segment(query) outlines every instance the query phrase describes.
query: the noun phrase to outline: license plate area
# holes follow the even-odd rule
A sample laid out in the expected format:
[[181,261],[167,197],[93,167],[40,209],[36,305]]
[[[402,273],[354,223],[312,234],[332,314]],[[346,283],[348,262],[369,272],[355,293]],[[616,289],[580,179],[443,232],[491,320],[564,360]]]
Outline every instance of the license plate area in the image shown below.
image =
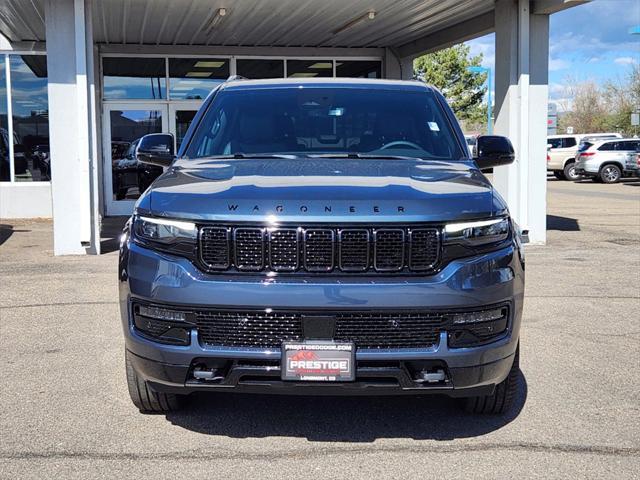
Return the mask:
[[313,341],[311,342],[283,342],[282,347],[282,380],[291,381],[336,382],[355,381],[355,344],[346,342]]

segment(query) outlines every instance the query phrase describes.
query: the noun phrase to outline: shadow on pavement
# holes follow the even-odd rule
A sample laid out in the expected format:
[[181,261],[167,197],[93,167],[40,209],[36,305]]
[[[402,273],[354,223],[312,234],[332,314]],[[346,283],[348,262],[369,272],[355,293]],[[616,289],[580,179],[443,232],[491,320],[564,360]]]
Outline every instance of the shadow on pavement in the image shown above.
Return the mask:
[[578,222],[575,218],[564,217],[552,215],[547,215],[547,230],[566,231],[580,231],[580,227]]
[[192,395],[188,404],[182,411],[165,415],[172,424],[194,432],[238,438],[291,437],[303,437],[310,441],[333,442],[371,442],[383,438],[401,438],[447,440],[479,436],[499,429],[511,422],[520,414],[527,397],[527,382],[521,371],[519,378],[517,395],[512,409],[505,415],[475,415],[464,413],[459,407],[459,400],[442,396],[348,397],[316,397],[211,393],[197,393]]
[[4,244],[13,234],[13,233],[24,232],[30,232],[30,230],[18,230],[14,229],[13,225],[5,224],[0,224],[0,245]]
[[101,232],[101,253],[104,254],[119,250],[119,238],[125,224],[129,217],[125,216],[118,216],[116,217],[105,217],[102,219]]

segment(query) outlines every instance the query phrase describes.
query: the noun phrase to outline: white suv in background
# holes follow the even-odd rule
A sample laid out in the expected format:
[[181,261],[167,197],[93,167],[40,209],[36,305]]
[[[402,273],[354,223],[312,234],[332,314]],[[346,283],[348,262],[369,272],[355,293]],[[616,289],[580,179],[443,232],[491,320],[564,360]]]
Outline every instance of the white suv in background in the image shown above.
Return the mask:
[[635,175],[637,153],[640,152],[640,139],[634,138],[626,139],[602,141],[591,144],[585,142],[576,157],[575,170],[576,174],[580,176],[590,177],[597,181],[601,181],[605,183],[617,183],[621,178]]
[[615,133],[595,133],[591,134],[565,135],[552,135],[547,138],[548,149],[547,166],[547,170],[553,172],[555,177],[561,180],[576,180],[580,177],[576,175],[574,165],[575,167],[576,156],[581,143],[586,140],[590,140],[593,143],[599,140],[622,138],[621,134]]

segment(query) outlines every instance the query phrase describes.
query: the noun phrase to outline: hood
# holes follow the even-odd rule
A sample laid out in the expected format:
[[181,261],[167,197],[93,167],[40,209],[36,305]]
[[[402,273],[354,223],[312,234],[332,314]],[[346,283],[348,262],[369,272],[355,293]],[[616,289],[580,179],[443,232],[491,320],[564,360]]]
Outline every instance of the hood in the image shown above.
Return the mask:
[[498,197],[494,196],[491,184],[471,162],[428,161],[416,159],[338,159],[297,158],[293,159],[181,160],[156,180],[138,204],[138,211],[160,216],[198,220],[229,221],[355,222],[425,222],[491,216],[504,207]]

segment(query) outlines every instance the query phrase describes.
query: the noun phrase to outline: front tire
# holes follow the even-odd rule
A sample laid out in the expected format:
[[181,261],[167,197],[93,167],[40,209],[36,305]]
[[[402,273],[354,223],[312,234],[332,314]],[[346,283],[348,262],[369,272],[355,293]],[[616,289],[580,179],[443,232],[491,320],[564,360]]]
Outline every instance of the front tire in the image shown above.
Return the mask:
[[129,352],[125,350],[126,373],[128,390],[132,401],[141,413],[168,413],[180,409],[183,402],[183,396],[174,394],[170,394],[159,392],[152,390],[148,383],[141,378],[135,370],[131,361]]
[[466,412],[477,414],[502,414],[508,411],[512,405],[516,394],[519,372],[519,345],[515,353],[513,363],[507,378],[496,386],[492,395],[471,397],[464,399],[464,408]]
[[599,177],[602,182],[608,184],[613,184],[619,182],[622,176],[622,172],[620,168],[616,165],[612,164],[609,164],[602,167],[599,174]]
[[577,174],[575,168],[575,162],[570,162],[565,165],[563,172],[563,174],[567,180],[572,181],[576,181],[576,180],[580,179],[580,175]]

